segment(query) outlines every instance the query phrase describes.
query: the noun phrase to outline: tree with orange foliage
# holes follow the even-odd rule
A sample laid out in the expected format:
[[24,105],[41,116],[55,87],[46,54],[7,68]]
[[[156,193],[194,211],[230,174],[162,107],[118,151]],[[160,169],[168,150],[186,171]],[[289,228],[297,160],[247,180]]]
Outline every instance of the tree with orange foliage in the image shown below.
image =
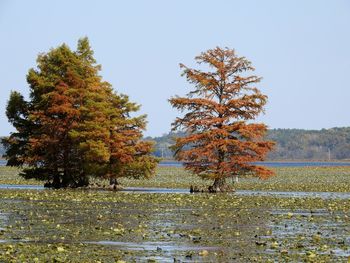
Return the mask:
[[130,101],[126,95],[116,93],[108,82],[104,81],[99,74],[101,66],[97,64],[87,38],[83,38],[78,41],[78,50],[74,51],[64,44],[38,56],[36,68],[30,69],[27,77],[30,93],[29,102],[20,93],[16,92],[11,93],[6,112],[9,120],[17,130],[8,137],[3,140],[7,150],[5,156],[8,160],[8,165],[24,166],[21,176],[47,181],[46,185],[57,188],[64,187],[77,187],[89,185],[89,178],[94,177],[109,179],[115,184],[116,178],[125,177],[141,178],[153,176],[159,159],[152,156],[152,143],[141,140],[146,124],[146,115],[131,117],[139,110],[140,106]]
[[180,66],[189,83],[194,84],[195,88],[184,97],[173,97],[169,100],[172,106],[184,113],[183,117],[176,118],[172,125],[174,130],[180,130],[185,131],[187,135],[181,138],[177,138],[174,147],[176,159],[183,162],[186,169],[204,178],[213,179],[214,183],[208,189],[213,192],[230,190],[225,179],[230,177],[251,174],[263,179],[273,176],[273,172],[264,167],[253,164],[257,161],[262,161],[275,144],[271,141],[265,141],[264,136],[268,127],[264,124],[251,122],[264,110],[263,108],[267,101],[267,96],[262,94],[255,86],[262,78],[249,74],[254,68],[246,58],[237,56],[236,52],[232,49],[216,47],[201,54],[195,58],[198,64],[208,65],[205,71],[189,68],[182,64]]

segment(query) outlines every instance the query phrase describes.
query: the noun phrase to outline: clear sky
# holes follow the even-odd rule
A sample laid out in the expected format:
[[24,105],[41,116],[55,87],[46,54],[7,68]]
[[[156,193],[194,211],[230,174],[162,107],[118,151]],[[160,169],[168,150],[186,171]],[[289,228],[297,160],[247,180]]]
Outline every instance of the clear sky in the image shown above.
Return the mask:
[[132,101],[142,104],[142,113],[148,114],[148,128],[146,135],[160,135],[170,130],[170,124],[178,113],[170,107],[167,99],[175,94],[184,95],[192,88],[180,75],[179,62],[194,67],[193,58],[201,52],[217,46],[234,48],[238,53],[252,61],[258,75],[264,77],[258,88],[269,97],[266,114],[258,120],[263,121],[271,128],[297,128],[316,129],[346,126],[350,126],[350,1],[346,0],[271,1],[195,0],[143,0],[114,1],[62,0],[58,1],[0,0],[0,91],[0,135],[5,135],[14,130],[6,120],[5,112],[6,104],[11,90],[17,90],[28,96],[28,87],[25,79],[29,68],[34,67],[37,55],[65,42],[75,50],[77,39],[87,35],[95,52],[95,57],[102,66],[102,76],[119,92],[128,94]]

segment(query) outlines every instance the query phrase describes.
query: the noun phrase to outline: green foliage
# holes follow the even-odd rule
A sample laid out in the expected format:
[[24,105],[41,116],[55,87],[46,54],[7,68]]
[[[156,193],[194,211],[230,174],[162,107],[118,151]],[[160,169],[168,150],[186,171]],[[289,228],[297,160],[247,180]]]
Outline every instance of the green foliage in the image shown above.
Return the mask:
[[345,128],[337,128],[317,130],[286,129],[277,129],[269,130],[267,138],[273,140],[277,143],[275,151],[270,153],[269,158],[273,160],[293,159],[322,160],[333,160],[350,159],[350,127]]
[[[267,139],[277,142],[276,143],[275,149],[269,153],[268,158],[270,160],[341,160],[350,159],[350,127],[345,127],[343,128],[337,128],[317,130],[291,129],[269,129],[267,135]],[[154,155],[158,157],[169,158],[173,158],[173,153],[168,146],[174,143],[174,138],[183,136],[183,133],[172,133],[172,132],[159,137],[147,137],[146,140],[151,140],[155,142],[155,148]]]
[[[157,161],[154,157],[149,156],[152,144],[141,141],[143,130],[146,124],[146,116],[130,117],[131,113],[136,112],[140,106],[129,101],[127,96],[115,93],[109,83],[103,80],[99,73],[101,66],[97,65],[87,38],[83,38],[78,41],[77,51],[73,51],[65,44],[39,55],[37,61],[37,68],[30,69],[27,78],[30,89],[30,101],[25,101],[22,95],[12,91],[6,112],[9,120],[17,131],[3,141],[6,147],[6,157],[9,165],[20,166],[24,164],[28,166],[23,172],[24,178],[33,178],[49,181],[55,187],[88,185],[90,176],[96,176],[108,178],[127,176],[142,177],[149,177],[154,171]],[[125,167],[134,166],[143,164],[150,169],[135,169],[127,174],[121,174]],[[123,169],[113,169],[116,163]]]
[[32,123],[28,119],[28,112],[29,104],[26,102],[21,94],[13,90],[10,95],[10,96],[6,110],[6,114],[10,123],[15,127],[16,131],[9,137],[5,137],[1,139],[2,146],[8,151],[4,152],[4,157],[8,159],[8,165],[15,166],[19,166],[23,164],[26,150],[26,146],[31,132]]
[[173,152],[170,147],[170,146],[174,144],[176,137],[181,137],[185,135],[183,132],[170,132],[168,133],[158,137],[146,137],[145,139],[147,140],[154,141],[155,145],[153,154],[158,157],[171,159],[172,157],[173,159]]

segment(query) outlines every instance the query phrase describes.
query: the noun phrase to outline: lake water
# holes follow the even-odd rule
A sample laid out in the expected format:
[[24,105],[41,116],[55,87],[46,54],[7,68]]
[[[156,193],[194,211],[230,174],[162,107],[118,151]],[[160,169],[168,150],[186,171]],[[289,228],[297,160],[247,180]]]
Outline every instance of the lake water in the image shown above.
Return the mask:
[[[304,198],[308,197],[310,198],[333,199],[350,199],[350,193],[346,192],[307,192],[285,191],[271,191],[249,190],[237,190],[232,194],[247,196],[269,196],[285,198]],[[140,194],[191,194],[189,189],[174,188],[158,188],[136,187],[126,187],[119,191]],[[40,185],[18,185],[0,184],[0,189],[25,190],[44,190],[45,188]],[[197,194],[202,194],[200,193],[194,193]]]
[[[324,167],[345,166],[350,166],[350,162],[257,162],[253,164],[255,164],[264,166],[269,167],[313,167],[320,166]],[[164,161],[159,163],[159,166],[164,167],[182,167],[182,163],[181,162],[169,161]]]
[[[257,162],[254,164],[257,164],[268,167],[308,167],[313,166],[311,167],[320,166],[324,167],[345,166],[350,166],[350,162]],[[160,168],[161,167],[182,167],[182,163],[181,162],[171,161],[163,161],[159,163]],[[6,164],[6,160],[0,160],[0,166],[5,166]]]

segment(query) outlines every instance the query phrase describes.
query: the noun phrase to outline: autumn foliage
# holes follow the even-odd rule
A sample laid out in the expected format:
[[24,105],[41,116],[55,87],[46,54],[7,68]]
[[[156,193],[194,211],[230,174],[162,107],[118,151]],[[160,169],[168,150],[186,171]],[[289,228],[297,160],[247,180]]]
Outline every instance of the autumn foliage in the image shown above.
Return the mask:
[[194,84],[194,89],[184,97],[174,97],[169,100],[173,107],[184,113],[183,117],[178,117],[173,123],[173,130],[181,130],[186,132],[187,136],[176,139],[176,143],[173,147],[175,151],[175,159],[184,162],[186,169],[204,178],[209,178],[215,180],[211,190],[216,191],[224,191],[226,187],[226,179],[230,177],[251,174],[264,179],[272,176],[273,172],[264,167],[252,163],[264,160],[265,156],[273,147],[274,143],[263,139],[267,129],[266,124],[251,123],[259,114],[263,112],[263,108],[267,101],[267,96],[262,94],[255,86],[262,79],[249,73],[255,70],[245,57],[239,57],[234,50],[226,48],[222,49],[218,47],[202,53],[194,59],[197,63],[206,66],[205,70],[200,70],[189,68],[182,64],[180,66],[189,83]]
[[26,166],[22,175],[27,178],[35,178],[41,180],[47,180],[53,187],[71,187],[87,185],[90,177],[99,177],[109,179],[116,184],[117,178],[126,176],[133,177],[149,177],[153,174],[158,161],[151,156],[152,144],[142,140],[142,134],[146,124],[146,116],[131,117],[131,114],[139,110],[139,105],[130,102],[127,96],[114,92],[110,84],[102,79],[99,73],[101,66],[97,65],[87,38],[79,39],[77,50],[73,51],[65,44],[38,56],[36,69],[30,69],[27,78],[30,89],[30,100],[26,101],[22,95],[17,92],[11,92],[6,114],[16,130],[10,137],[4,140],[7,151],[8,165]]

